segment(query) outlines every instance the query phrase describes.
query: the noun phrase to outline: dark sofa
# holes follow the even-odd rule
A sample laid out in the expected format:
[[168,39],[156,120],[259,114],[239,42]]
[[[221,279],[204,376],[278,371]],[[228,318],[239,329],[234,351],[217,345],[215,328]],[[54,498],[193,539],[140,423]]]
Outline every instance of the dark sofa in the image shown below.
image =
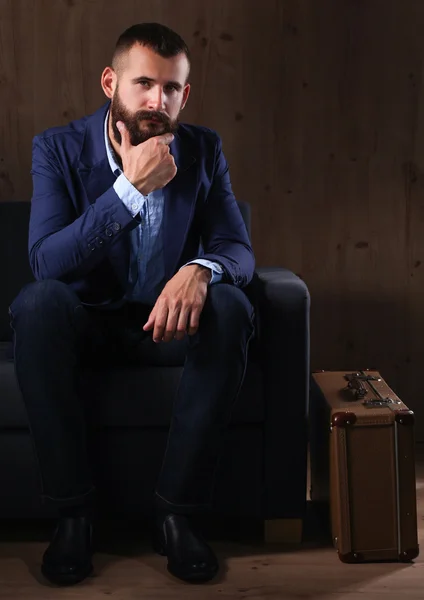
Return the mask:
[[[214,508],[216,515],[253,517],[267,521],[293,519],[302,520],[306,507],[306,476],[309,355],[309,293],[303,281],[288,270],[280,268],[258,268],[253,281],[245,290],[257,308],[257,337],[251,345],[246,378],[236,405],[217,474]],[[171,356],[166,365],[157,364],[123,368],[101,372],[87,371],[84,381],[84,396],[89,405],[92,458],[99,510],[110,516],[135,515],[150,515],[153,491],[165,447],[173,400],[182,369],[183,357]],[[0,518],[53,517],[39,499],[38,475],[23,403],[15,378],[8,307],[23,285],[33,279],[27,256],[27,238],[30,202],[1,202],[0,207],[0,263],[2,271],[0,297]],[[249,206],[240,202],[240,208],[250,232]]]

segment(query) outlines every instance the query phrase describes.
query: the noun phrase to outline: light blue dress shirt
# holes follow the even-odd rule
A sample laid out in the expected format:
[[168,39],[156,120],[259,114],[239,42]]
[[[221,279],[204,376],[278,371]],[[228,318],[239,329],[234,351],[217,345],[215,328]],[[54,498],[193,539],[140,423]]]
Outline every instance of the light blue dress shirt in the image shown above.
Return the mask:
[[[104,129],[105,143],[108,160],[112,171],[117,178],[113,186],[115,191],[133,217],[139,214],[141,219],[140,225],[131,231],[130,264],[128,286],[126,294],[126,299],[132,302],[139,302],[153,306],[166,284],[163,248],[163,226],[164,196],[161,188],[145,196],[138,191],[125,176],[118,164],[108,136],[108,112],[105,120]],[[223,269],[218,263],[199,258],[185,264],[199,264],[212,270],[210,284],[218,283],[222,279]]]

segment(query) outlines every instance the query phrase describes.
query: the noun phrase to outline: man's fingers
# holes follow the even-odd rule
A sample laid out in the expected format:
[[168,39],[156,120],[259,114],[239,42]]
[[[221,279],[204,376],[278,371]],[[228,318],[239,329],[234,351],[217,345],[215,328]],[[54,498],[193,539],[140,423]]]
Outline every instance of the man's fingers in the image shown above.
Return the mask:
[[157,311],[156,315],[154,328],[153,335],[153,342],[161,342],[164,335],[165,328],[167,323],[168,315],[168,308],[166,304],[163,304]]
[[160,143],[161,143],[169,145],[174,139],[174,135],[171,133],[166,133],[158,136],[157,136],[159,144]]
[[143,326],[143,330],[146,331],[148,331],[152,329],[154,325],[155,321],[155,316],[157,311],[156,306],[152,309],[152,310],[145,325]]
[[170,342],[174,337],[177,326],[179,320],[179,316],[180,312],[178,308],[174,308],[169,310],[167,318],[167,321],[164,332],[163,339],[164,342]]
[[175,334],[175,339],[180,340],[184,338],[187,328],[190,311],[190,308],[182,308],[180,312]]
[[125,125],[122,121],[118,121],[116,125],[121,135],[121,147],[124,151],[128,150],[131,146],[130,138],[129,133]]
[[189,335],[193,335],[197,332],[199,325],[201,310],[201,308],[193,308],[190,317],[188,329],[188,333]]

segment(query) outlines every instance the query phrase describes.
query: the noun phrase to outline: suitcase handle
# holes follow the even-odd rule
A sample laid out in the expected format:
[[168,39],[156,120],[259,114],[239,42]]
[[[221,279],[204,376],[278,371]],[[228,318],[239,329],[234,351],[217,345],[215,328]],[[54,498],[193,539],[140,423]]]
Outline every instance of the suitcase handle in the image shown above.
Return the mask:
[[346,388],[354,391],[354,400],[362,400],[367,395],[369,391],[366,386],[365,381],[378,397],[377,399],[370,399],[363,402],[364,406],[371,408],[386,407],[392,404],[400,404],[401,402],[392,399],[388,397],[384,397],[372,383],[372,381],[381,381],[381,379],[361,371],[356,373],[346,374],[345,377],[348,383]]
[[[378,379],[373,376],[364,374],[363,372],[357,372],[355,373],[347,374],[344,376],[348,383],[347,388],[354,391],[357,400],[362,399],[367,395],[369,391],[365,385],[364,381],[374,381]],[[381,395],[377,392],[377,393],[382,400]]]

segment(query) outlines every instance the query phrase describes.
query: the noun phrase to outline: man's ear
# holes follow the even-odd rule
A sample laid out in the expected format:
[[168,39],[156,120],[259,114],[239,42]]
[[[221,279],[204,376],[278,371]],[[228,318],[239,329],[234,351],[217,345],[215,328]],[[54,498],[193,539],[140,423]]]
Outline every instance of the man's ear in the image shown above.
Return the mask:
[[190,93],[191,87],[191,85],[190,84],[186,84],[183,91],[183,98],[181,108],[182,111],[185,106],[186,104]]
[[101,75],[101,85],[104,92],[106,96],[110,99],[113,97],[115,91],[117,80],[117,76],[115,72],[112,67],[108,66],[104,70]]

